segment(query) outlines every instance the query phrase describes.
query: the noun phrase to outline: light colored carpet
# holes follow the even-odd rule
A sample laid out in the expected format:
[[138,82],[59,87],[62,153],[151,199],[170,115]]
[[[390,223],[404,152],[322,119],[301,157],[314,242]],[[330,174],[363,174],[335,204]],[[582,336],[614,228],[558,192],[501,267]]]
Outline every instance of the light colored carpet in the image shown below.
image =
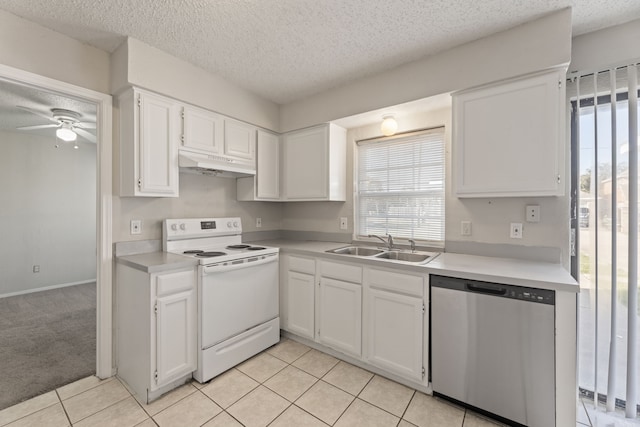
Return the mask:
[[0,410],[95,373],[96,355],[96,283],[89,283],[62,288],[0,299]]

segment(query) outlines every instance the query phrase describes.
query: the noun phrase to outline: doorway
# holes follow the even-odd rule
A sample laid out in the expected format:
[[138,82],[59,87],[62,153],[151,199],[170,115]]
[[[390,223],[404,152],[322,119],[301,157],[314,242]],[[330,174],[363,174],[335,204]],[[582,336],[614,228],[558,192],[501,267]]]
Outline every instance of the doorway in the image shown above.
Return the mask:
[[29,87],[85,102],[95,104],[97,124],[95,132],[97,142],[95,159],[96,171],[95,189],[96,223],[95,245],[96,291],[96,375],[101,378],[107,378],[114,374],[112,358],[112,257],[112,131],[112,100],[111,96],[0,64],[0,80],[12,84]]

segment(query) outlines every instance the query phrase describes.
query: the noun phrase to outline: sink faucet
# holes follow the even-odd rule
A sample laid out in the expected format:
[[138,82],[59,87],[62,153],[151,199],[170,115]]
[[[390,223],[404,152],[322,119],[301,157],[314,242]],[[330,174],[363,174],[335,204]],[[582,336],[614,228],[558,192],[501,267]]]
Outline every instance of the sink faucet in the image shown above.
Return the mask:
[[385,243],[387,245],[388,249],[388,250],[392,250],[394,245],[392,236],[390,234],[386,235],[388,236],[388,239],[386,240],[382,237],[377,235],[369,234],[368,236],[369,238],[373,237],[378,239]]
[[408,240],[408,241],[410,244],[410,248],[412,253],[415,252],[416,246],[415,240],[411,239]]

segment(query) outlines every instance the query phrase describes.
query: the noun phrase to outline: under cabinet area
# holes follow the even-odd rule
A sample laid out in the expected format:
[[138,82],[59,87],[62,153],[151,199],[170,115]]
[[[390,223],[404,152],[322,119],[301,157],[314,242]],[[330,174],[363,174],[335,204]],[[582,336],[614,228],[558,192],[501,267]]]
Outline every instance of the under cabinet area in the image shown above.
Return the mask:
[[120,142],[120,196],[178,197],[178,169],[179,105],[175,100],[132,87],[117,98],[119,112]]
[[428,306],[424,275],[407,274],[388,270],[365,268],[364,273],[364,324],[365,360],[371,364],[413,381],[422,382],[426,373],[427,338],[424,331],[428,331],[428,317],[426,311]]
[[188,380],[197,366],[197,293],[195,268],[174,270],[158,273],[149,273],[118,263],[116,269],[116,357],[118,369],[118,375],[134,393],[137,399],[144,403],[148,403],[176,386]]
[[565,69],[544,72],[459,92],[453,94],[453,155],[454,187],[457,197],[511,197],[534,196],[558,196],[564,194],[565,182],[565,134],[564,123]]

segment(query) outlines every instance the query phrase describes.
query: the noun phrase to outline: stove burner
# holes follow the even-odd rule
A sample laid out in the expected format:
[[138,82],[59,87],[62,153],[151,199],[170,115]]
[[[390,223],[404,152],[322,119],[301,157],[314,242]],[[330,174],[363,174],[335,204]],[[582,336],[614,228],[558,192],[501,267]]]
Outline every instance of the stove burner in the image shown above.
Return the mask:
[[250,245],[242,244],[235,244],[237,245],[232,245],[226,246],[226,249],[246,249],[250,248]]
[[202,250],[186,250],[188,251],[184,251],[183,254],[197,254],[205,252]]
[[195,254],[196,257],[204,258],[222,256],[227,254],[224,252],[200,252]]
[[256,250],[262,250],[266,249],[265,247],[261,247],[257,246],[253,247],[252,245],[252,247],[248,247],[247,250],[255,251]]

